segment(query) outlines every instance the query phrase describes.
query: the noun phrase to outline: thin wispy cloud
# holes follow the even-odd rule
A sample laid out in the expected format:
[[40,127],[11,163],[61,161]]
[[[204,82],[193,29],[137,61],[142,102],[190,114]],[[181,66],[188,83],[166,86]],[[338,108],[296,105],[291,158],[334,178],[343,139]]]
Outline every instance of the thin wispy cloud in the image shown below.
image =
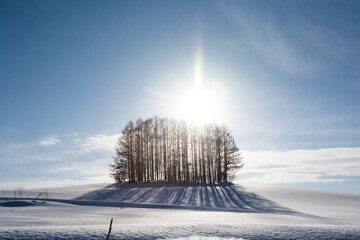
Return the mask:
[[241,37],[237,44],[243,45],[245,44],[249,50],[254,52],[258,57],[260,61],[264,61],[269,65],[282,72],[293,74],[305,73],[312,69],[316,66],[315,62],[311,59],[306,58],[298,49],[294,42],[288,37],[289,34],[280,30],[281,27],[275,21],[271,13],[254,15],[249,14],[247,10],[240,4],[230,4],[223,2],[218,6],[222,12],[237,29],[237,35],[242,36]]
[[79,133],[77,132],[72,131],[63,135],[66,137],[75,137],[79,135]]
[[1,147],[0,146],[0,151],[3,152],[10,152],[17,151],[28,148],[34,144],[17,143],[10,143],[5,145]]
[[[114,154],[114,148],[119,138],[120,134],[107,135],[105,134],[99,134],[87,137],[74,139],[73,137],[59,138],[65,134],[58,135],[50,135],[41,139],[40,141],[34,142],[28,144],[14,143],[12,147],[13,151],[3,151],[4,155],[4,159],[0,159],[0,163],[7,164],[5,168],[0,168],[0,179],[2,183],[0,187],[4,188],[11,189],[14,182],[18,184],[26,182],[28,187],[55,186],[73,185],[87,183],[91,183],[90,179],[96,179],[101,182],[111,182],[109,174],[109,165],[112,161],[112,157]],[[17,172],[22,177],[14,177],[12,172]],[[25,165],[27,166],[25,172],[21,166]],[[54,146],[59,145],[58,147],[52,148],[47,146]]]
[[112,179],[110,179],[110,177],[106,175],[101,175],[103,176],[90,176],[84,177],[80,179],[59,179],[50,177],[39,179],[28,179],[25,184],[24,181],[16,181],[4,182],[0,182],[0,189],[4,190],[8,189],[9,190],[13,190],[17,188],[19,186],[24,186],[25,189],[38,189],[58,187],[62,187],[78,185],[98,183],[112,183]]
[[49,146],[59,144],[61,143],[61,141],[57,135],[50,135],[46,137],[43,137],[40,141],[39,139],[38,145],[41,146]]
[[[310,183],[321,183],[344,182],[360,177],[360,147],[353,148],[325,148],[313,150],[269,151],[241,151],[244,158],[245,166],[236,176],[236,181],[245,184],[251,183],[262,184],[287,184]],[[61,151],[54,149],[50,152],[40,154],[36,152],[32,153],[31,149],[36,150],[36,144],[30,146],[26,145],[26,156],[19,164],[26,162],[35,164],[34,167],[38,164],[47,164],[47,175],[44,172],[43,177],[48,177],[53,179],[55,186],[57,181],[61,182],[61,178],[64,176],[71,180],[71,174],[77,175],[72,181],[76,182],[75,179],[79,179],[79,185],[87,177],[95,176],[110,181],[108,164],[112,161],[112,157],[114,153],[114,148],[121,134],[106,135],[105,133],[73,140],[69,139],[63,142],[66,146],[67,151]],[[58,144],[60,140],[55,135],[51,135],[42,139],[44,146],[48,146]],[[21,149],[24,145],[19,144],[18,153],[21,153]],[[12,164],[18,164],[14,160]]]
[[88,152],[86,153],[97,151],[113,151],[117,141],[120,136],[120,134],[110,135],[100,134],[98,135],[89,137],[82,139],[76,139],[75,141],[79,143],[79,147],[82,152]]
[[76,168],[72,167],[59,167],[57,168],[49,169],[48,172],[53,173],[65,172],[69,171],[73,171],[77,170]]
[[360,147],[356,148],[334,148],[311,150],[275,151],[244,151],[243,154],[245,161],[245,168],[238,173],[237,178],[240,182],[245,183],[281,184],[286,183],[292,184],[297,183],[319,183],[347,181],[353,177],[360,177]]
[[104,159],[91,159],[90,163],[91,163],[89,166],[89,162],[75,162],[71,164],[64,164],[60,167],[55,167],[48,170],[49,173],[69,173],[78,175],[83,177],[96,176],[109,176],[109,167],[106,163],[108,162]]
[[52,156],[48,155],[50,156],[38,156],[34,157],[34,161],[39,162],[52,162],[57,161],[56,157]]
[[[307,19],[304,17],[301,22],[298,28],[304,39],[314,50],[325,55],[329,58],[337,59],[338,64],[348,64],[356,66],[356,62],[348,61],[350,59],[360,59],[357,53],[360,49],[360,43],[358,39],[353,37],[349,37],[348,34],[341,33],[338,31],[336,31],[330,23],[316,23]],[[351,21],[351,16],[348,16],[343,19],[338,19],[339,22],[344,25],[347,32],[354,32],[358,31],[358,27],[357,23]],[[324,16],[318,16],[321,17],[326,17]]]

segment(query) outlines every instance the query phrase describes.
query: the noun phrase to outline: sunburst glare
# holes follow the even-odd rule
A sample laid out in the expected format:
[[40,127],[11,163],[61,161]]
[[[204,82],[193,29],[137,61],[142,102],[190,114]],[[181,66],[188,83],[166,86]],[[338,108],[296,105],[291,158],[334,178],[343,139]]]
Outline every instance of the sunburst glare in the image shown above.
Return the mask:
[[202,124],[215,121],[217,117],[220,103],[220,99],[218,99],[218,94],[210,89],[205,87],[203,82],[203,63],[202,48],[201,44],[202,43],[198,44],[194,60],[194,80],[193,84],[190,88],[185,90],[179,99],[177,105],[177,114],[179,118],[188,120],[195,124]]

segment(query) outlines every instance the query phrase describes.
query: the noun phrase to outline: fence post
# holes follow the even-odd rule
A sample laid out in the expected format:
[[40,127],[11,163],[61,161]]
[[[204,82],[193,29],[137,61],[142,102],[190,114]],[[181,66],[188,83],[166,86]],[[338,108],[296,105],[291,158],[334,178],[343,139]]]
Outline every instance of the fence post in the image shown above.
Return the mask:
[[109,230],[107,236],[106,240],[109,240],[110,235],[112,227],[113,219],[113,217],[110,222]]

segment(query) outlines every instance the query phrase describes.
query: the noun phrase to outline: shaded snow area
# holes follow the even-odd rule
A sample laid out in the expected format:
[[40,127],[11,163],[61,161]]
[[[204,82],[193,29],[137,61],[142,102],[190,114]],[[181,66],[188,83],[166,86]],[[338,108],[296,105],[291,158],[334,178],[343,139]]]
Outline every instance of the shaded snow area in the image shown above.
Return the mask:
[[12,199],[13,191],[0,191],[0,239],[105,239],[108,231],[110,219],[114,219],[110,239],[240,239],[360,239],[360,195],[289,187],[267,186],[253,185],[245,187],[238,185],[225,184],[220,186],[155,184],[121,185],[94,184],[90,185],[48,189],[49,200],[41,199],[33,200],[41,190],[24,190],[23,199]]

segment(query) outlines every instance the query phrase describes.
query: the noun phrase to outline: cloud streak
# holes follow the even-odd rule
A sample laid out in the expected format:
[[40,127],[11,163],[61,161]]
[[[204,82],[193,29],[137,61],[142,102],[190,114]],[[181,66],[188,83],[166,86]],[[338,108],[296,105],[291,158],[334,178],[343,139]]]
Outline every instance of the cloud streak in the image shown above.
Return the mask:
[[324,183],[346,181],[352,178],[360,177],[360,147],[355,148],[328,148],[313,150],[296,150],[279,152],[275,151],[261,151],[257,152],[251,151],[244,151],[243,154],[245,161],[245,168],[237,174],[237,180],[243,183],[279,184],[311,183]]
[[[24,182],[33,181],[32,186],[36,187],[36,182],[44,181],[47,186],[53,185],[59,186],[70,183],[77,184],[90,183],[89,179],[101,179],[111,183],[109,176],[109,165],[112,161],[115,146],[120,134],[107,135],[102,133],[88,137],[75,139],[71,138],[64,138],[62,143],[57,135],[51,135],[42,139],[36,144],[28,145],[16,144],[17,151],[9,154],[2,162],[8,161],[7,170],[0,171],[3,176],[2,188],[6,187],[6,182],[17,181]],[[235,181],[241,184],[274,184],[339,183],[347,184],[347,181],[360,178],[360,147],[353,148],[324,148],[313,150],[267,151],[241,151],[246,165],[236,175]],[[18,172],[25,163],[29,171],[25,171],[21,178],[11,178],[11,172]],[[61,146],[54,148],[43,148],[49,146],[61,144]],[[52,183],[48,185],[44,179],[48,179]]]
[[79,133],[74,131],[72,131],[66,134],[63,135],[66,137],[75,137],[79,135]]
[[246,5],[222,3],[218,5],[222,13],[227,17],[230,22],[236,26],[238,37],[238,44],[244,44],[259,57],[259,60],[263,60],[269,65],[278,70],[290,74],[294,74],[305,73],[314,68],[317,64],[311,59],[306,58],[302,53],[298,51],[297,47],[289,36],[290,32],[284,32],[284,29],[277,24],[276,20],[270,11],[265,14],[254,15],[249,13],[246,9]]
[[39,139],[38,145],[41,146],[49,146],[59,144],[61,143],[61,141],[57,135],[50,135],[46,137],[43,137],[40,141]]
[[94,136],[88,137],[84,139],[79,139],[75,140],[75,141],[80,143],[79,147],[82,152],[91,153],[89,152],[100,151],[113,151],[116,143],[118,139],[120,136],[120,134],[110,135],[99,134]]

